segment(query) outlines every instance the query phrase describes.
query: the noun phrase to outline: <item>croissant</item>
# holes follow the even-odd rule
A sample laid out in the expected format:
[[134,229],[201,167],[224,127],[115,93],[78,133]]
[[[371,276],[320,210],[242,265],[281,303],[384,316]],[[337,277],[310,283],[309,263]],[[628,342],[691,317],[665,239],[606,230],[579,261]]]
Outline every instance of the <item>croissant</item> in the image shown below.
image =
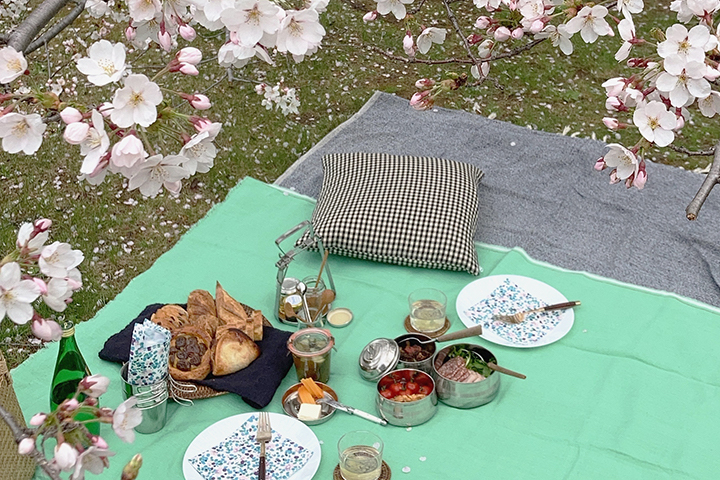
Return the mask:
[[260,356],[260,350],[253,340],[240,329],[233,326],[220,326],[216,333],[216,342],[213,356],[212,369],[212,374],[218,376],[234,373],[245,368]]
[[187,306],[187,312],[190,317],[199,317],[205,315],[216,316],[216,310],[215,301],[211,293],[205,290],[198,289],[191,292],[188,297]]

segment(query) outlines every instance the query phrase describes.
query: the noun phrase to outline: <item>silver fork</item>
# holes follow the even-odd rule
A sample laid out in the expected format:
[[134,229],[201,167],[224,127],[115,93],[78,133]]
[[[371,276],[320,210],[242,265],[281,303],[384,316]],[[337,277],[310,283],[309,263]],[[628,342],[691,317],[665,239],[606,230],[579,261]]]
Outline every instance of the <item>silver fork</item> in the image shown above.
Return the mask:
[[258,474],[258,480],[266,480],[266,443],[272,440],[272,433],[269,415],[267,412],[260,412],[259,416],[256,436],[256,440],[260,445],[260,460]]
[[522,323],[525,319],[526,316],[532,313],[536,313],[554,310],[571,308],[580,305],[581,301],[573,301],[545,306],[509,315],[495,315],[493,318],[494,321],[500,321],[508,323],[517,324]]

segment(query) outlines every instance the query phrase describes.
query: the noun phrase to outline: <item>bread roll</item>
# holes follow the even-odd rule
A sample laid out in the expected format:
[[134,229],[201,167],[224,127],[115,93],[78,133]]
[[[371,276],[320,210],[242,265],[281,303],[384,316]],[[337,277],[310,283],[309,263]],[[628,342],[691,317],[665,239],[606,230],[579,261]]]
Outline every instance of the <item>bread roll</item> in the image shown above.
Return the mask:
[[220,326],[216,333],[216,342],[213,355],[212,370],[213,375],[219,376],[234,373],[245,368],[253,362],[261,353],[259,347],[253,342],[251,338],[240,329],[233,326]]
[[173,332],[174,332],[189,324],[189,319],[187,311],[178,305],[172,304],[168,304],[157,310],[151,317],[151,321]]
[[198,289],[191,292],[188,297],[187,306],[187,312],[190,317],[198,317],[206,315],[216,316],[216,310],[215,301],[211,293],[205,290]]

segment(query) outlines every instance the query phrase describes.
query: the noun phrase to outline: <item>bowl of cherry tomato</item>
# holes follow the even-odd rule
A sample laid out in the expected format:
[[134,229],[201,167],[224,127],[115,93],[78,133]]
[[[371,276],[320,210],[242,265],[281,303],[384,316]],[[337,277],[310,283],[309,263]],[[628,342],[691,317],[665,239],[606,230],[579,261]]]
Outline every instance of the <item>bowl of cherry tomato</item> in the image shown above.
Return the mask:
[[428,373],[415,369],[400,369],[388,373],[381,377],[377,384],[376,405],[379,415],[393,425],[400,426],[412,426],[422,424],[434,416],[437,410],[437,395],[434,381]]

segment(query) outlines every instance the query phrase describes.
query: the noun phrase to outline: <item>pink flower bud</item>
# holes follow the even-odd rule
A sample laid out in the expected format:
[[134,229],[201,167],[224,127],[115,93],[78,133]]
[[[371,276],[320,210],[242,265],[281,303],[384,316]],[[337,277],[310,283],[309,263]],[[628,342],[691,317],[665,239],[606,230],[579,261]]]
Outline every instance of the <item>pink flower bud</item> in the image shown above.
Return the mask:
[[605,105],[607,110],[610,111],[620,111],[620,106],[621,108],[622,102],[616,97],[608,97]]
[[604,157],[600,157],[596,162],[594,166],[595,170],[600,171],[604,170],[606,168],[606,164],[604,160]]
[[106,377],[98,374],[94,374],[84,378],[80,381],[79,386],[82,392],[91,397],[96,398],[104,394],[107,390],[110,380]]
[[47,295],[48,291],[47,285],[46,282],[39,278],[33,276],[32,281],[39,287],[41,295]]
[[504,41],[508,40],[511,36],[512,34],[510,30],[506,27],[499,27],[494,33],[494,38],[498,41]]
[[641,162],[639,166],[639,170],[634,179],[633,184],[636,188],[641,189],[645,186],[647,179],[647,174],[645,168],[645,163]]
[[365,23],[369,23],[374,21],[376,20],[378,16],[378,12],[376,11],[370,11],[363,16],[363,20]]
[[54,461],[61,470],[68,471],[74,468],[78,458],[78,451],[66,442],[60,444],[55,446],[54,451]]
[[45,421],[47,417],[47,415],[43,413],[37,413],[30,419],[29,424],[33,426],[38,426],[42,425]]
[[104,118],[108,118],[114,108],[111,102],[104,102],[97,108],[98,112],[102,114]]
[[158,34],[158,42],[162,49],[168,52],[172,49],[172,39],[170,35],[167,31]]
[[199,74],[199,72],[197,68],[193,65],[186,63],[182,63],[180,66],[179,71],[184,74],[186,75],[190,75],[195,76]]
[[109,447],[107,443],[102,437],[98,436],[93,436],[92,439],[92,444],[96,447],[102,449],[106,449]]
[[75,398],[71,398],[62,402],[60,409],[61,408],[66,411],[72,411],[76,410],[79,406],[79,401]]
[[87,123],[81,122],[75,122],[67,125],[64,131],[63,136],[65,141],[72,145],[78,145],[84,141],[87,137],[88,132],[90,127]]
[[195,94],[190,102],[191,105],[196,109],[201,110],[205,110],[211,108],[211,103],[206,95],[199,94]]
[[511,37],[516,40],[521,38],[524,36],[524,32],[522,28],[518,27],[511,32]]
[[678,130],[682,129],[685,125],[685,120],[683,116],[681,115],[679,115],[676,117],[677,121],[676,126],[674,130]]
[[719,78],[720,78],[720,69],[714,68],[708,65],[706,65],[706,71],[704,75],[704,77],[707,81],[713,82]]
[[610,117],[606,117],[602,120],[606,127],[612,130],[617,130],[619,125],[619,121],[616,119]]
[[491,56],[492,49],[494,46],[494,42],[489,39],[487,39],[482,42],[478,48],[478,54],[481,59],[485,59]]
[[125,31],[125,35],[127,40],[132,42],[135,39],[136,35],[136,29],[131,26],[128,26]]
[[411,57],[415,55],[416,48],[414,44],[412,33],[408,30],[403,40],[403,48],[406,54]]
[[610,184],[615,184],[620,182],[620,180],[617,176],[617,172],[615,168],[610,174]]
[[427,78],[423,78],[415,82],[415,87],[419,89],[426,89],[430,88],[436,84],[435,80]]
[[60,112],[61,118],[65,124],[70,124],[81,121],[83,117],[82,113],[78,110],[72,107],[67,107]]
[[491,23],[491,19],[489,17],[485,16],[479,16],[475,23],[475,27],[479,29],[484,29],[488,27]]
[[36,229],[39,233],[47,231],[51,226],[52,224],[52,220],[46,218],[42,218],[37,220],[34,222],[35,231]]
[[183,39],[190,42],[194,40],[196,37],[196,33],[194,29],[190,25],[184,24],[179,27],[179,33]]
[[181,63],[186,63],[192,65],[198,65],[202,59],[202,53],[199,49],[192,47],[185,47],[178,52],[176,56],[177,61]]
[[529,26],[528,32],[534,34],[538,33],[544,29],[545,27],[545,22],[542,22],[544,21],[538,19],[532,22],[530,28]]
[[28,455],[34,451],[35,447],[35,439],[32,437],[26,437],[21,440],[18,444],[18,453],[21,455]]
[[430,95],[431,91],[426,89],[425,91],[416,93],[411,97],[410,104],[411,107],[417,110],[426,110],[432,107],[434,103],[434,98]]
[[473,33],[474,34],[470,34],[467,38],[467,40],[470,45],[474,45],[482,41],[483,40],[483,36]]

